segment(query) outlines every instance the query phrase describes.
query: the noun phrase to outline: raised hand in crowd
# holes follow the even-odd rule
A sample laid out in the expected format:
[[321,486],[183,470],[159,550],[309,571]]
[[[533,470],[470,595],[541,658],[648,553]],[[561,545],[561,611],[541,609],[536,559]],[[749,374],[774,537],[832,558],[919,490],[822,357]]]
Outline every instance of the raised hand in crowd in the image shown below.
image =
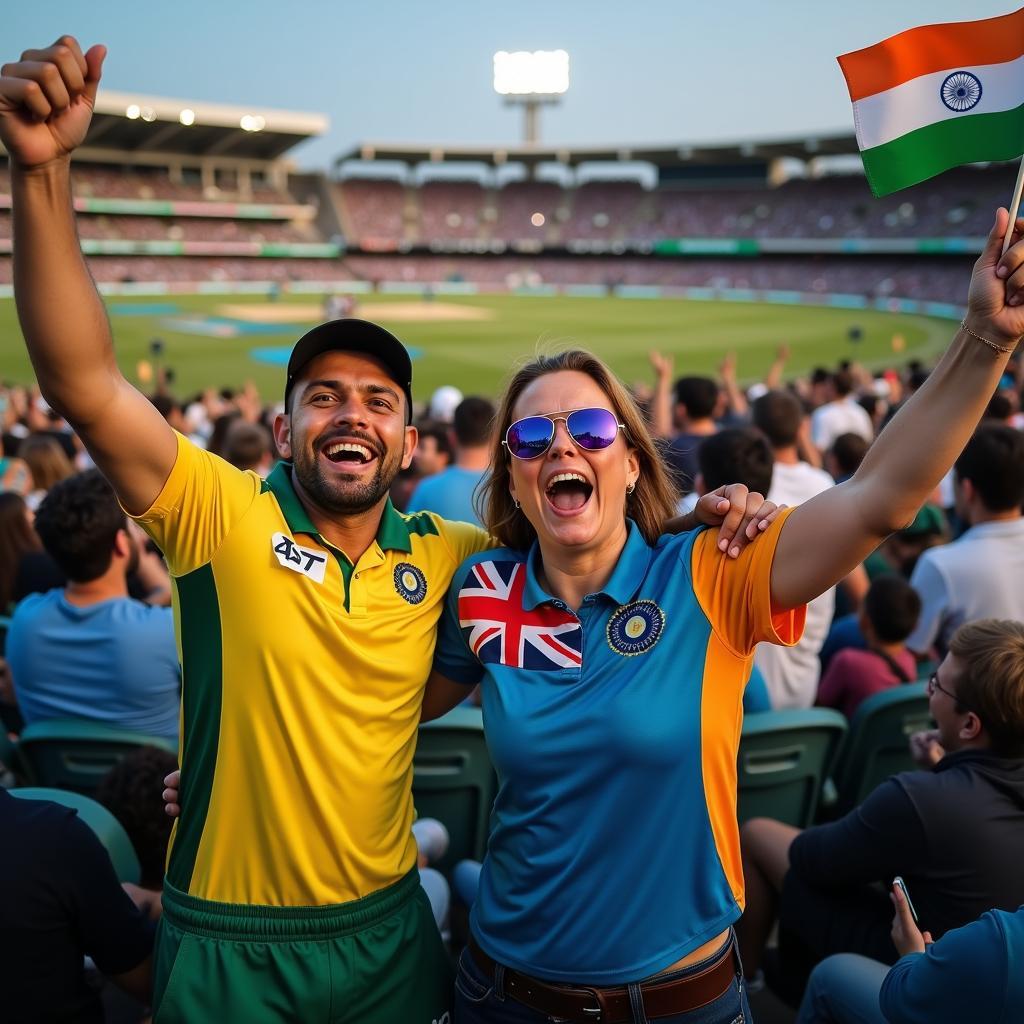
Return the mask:
[[650,410],[651,430],[654,437],[667,438],[673,434],[672,409],[672,383],[674,372],[674,357],[670,354],[664,354],[652,349],[647,355],[655,376],[655,383]]

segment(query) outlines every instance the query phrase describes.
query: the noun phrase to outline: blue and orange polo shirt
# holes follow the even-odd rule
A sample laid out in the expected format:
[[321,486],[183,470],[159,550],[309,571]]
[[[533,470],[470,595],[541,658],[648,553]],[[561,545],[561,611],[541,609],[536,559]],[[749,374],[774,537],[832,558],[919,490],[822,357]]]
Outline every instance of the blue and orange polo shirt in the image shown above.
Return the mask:
[[743,881],[736,814],[737,758],[744,688],[758,641],[795,644],[803,631],[804,609],[782,610],[772,607],[769,578],[784,515],[734,561],[716,548],[717,530],[663,537],[651,548],[631,522],[626,543],[607,586],[586,598],[576,613],[546,592],[538,581],[539,548],[524,553],[502,548],[473,555],[456,573],[441,621],[435,666],[445,677],[470,685],[481,683],[484,726],[499,780],[490,839],[471,928],[481,946],[494,959],[538,978],[602,985],[631,982],[665,969],[736,921],[743,907]]

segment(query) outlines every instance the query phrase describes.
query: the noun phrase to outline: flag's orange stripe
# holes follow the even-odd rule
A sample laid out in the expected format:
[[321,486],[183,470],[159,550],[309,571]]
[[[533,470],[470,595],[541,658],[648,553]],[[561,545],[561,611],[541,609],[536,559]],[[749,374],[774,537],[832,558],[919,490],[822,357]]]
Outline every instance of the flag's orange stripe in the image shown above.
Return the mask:
[[1010,14],[977,21],[922,26],[899,33],[875,45],[840,56],[838,60],[846,77],[852,102],[882,92],[922,75],[965,67],[1007,62],[1024,55],[1024,8]]

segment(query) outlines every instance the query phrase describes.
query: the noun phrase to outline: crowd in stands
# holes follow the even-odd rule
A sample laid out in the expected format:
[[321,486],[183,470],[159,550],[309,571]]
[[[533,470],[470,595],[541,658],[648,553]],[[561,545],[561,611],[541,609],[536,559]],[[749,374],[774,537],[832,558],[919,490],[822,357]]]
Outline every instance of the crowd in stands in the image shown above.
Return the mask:
[[[251,180],[248,189],[244,189],[242,179],[219,172],[216,185],[204,187],[197,171],[188,172],[178,180],[165,168],[107,166],[83,162],[76,165],[75,182],[75,195],[85,198],[201,201],[206,200],[291,204],[296,201],[284,190],[278,189],[261,180]],[[0,179],[0,187],[4,186],[4,179]]]
[[640,243],[669,238],[852,239],[979,237],[988,230],[987,211],[1006,197],[1006,173],[963,169],[880,200],[872,199],[863,176],[832,176],[817,179],[793,178],[777,187],[708,187],[647,189],[634,181],[593,181],[568,189],[549,182],[514,182],[489,191],[475,181],[433,181],[408,189],[395,180],[350,178],[336,185],[339,200],[351,216],[355,242],[367,239],[372,250],[383,242],[424,244],[473,238],[485,241],[533,240],[557,245],[591,241]]
[[[235,242],[318,242],[321,238],[312,226],[299,223],[202,218],[178,218],[137,216],[81,215],[78,222],[82,239]],[[0,233],[10,225],[0,220]]]
[[[488,288],[583,285],[724,288],[851,294],[879,300],[893,297],[962,303],[965,299],[967,259],[955,256],[776,256],[750,260],[692,257],[685,260],[626,256],[629,245],[649,246],[661,240],[746,238],[786,240],[972,238],[985,233],[987,211],[1005,196],[1005,176],[997,170],[961,170],[880,200],[871,200],[862,176],[791,179],[776,187],[646,189],[634,181],[590,181],[571,189],[545,181],[515,181],[493,190],[475,181],[430,180],[415,187],[390,179],[349,178],[333,185],[340,232],[357,252],[342,261],[313,258],[206,260],[202,255],[173,261],[145,255],[95,257],[89,262],[98,281],[361,280],[418,283],[466,281]],[[79,216],[81,238],[106,241],[279,244],[325,241],[331,230],[322,223],[234,218],[225,210],[214,216],[165,217],[106,213]],[[79,197],[181,200],[215,203],[237,200],[294,204],[294,197],[259,180],[243,195],[240,180],[222,170],[216,188],[204,188],[194,176],[175,181],[165,168],[122,168],[83,163],[75,166],[75,191]],[[542,255],[544,249],[603,252],[602,258]],[[0,249],[11,239],[10,214],[0,209]],[[458,248],[459,256],[406,254],[410,250]],[[0,284],[11,283],[10,257],[0,254]],[[8,191],[5,165],[0,164],[0,196]]]
[[344,262],[354,276],[371,282],[390,281],[417,282],[468,281],[499,290],[551,285],[561,287],[583,284],[608,288],[619,286],[654,286],[664,288],[688,288],[774,290],[821,295],[837,293],[883,299],[894,297],[962,304],[966,299],[965,268],[970,261],[960,256],[928,261],[917,258],[873,257],[869,259],[773,257],[755,261],[696,258],[677,260],[629,257],[575,258],[507,256],[481,257],[439,255],[387,256],[363,254],[348,254]]

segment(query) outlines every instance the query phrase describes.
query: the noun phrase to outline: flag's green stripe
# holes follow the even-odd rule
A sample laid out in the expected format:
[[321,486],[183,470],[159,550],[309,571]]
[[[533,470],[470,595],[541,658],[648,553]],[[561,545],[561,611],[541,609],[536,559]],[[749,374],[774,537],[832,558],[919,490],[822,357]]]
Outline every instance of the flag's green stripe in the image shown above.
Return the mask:
[[1011,110],[985,114],[969,115],[936,123],[912,131],[888,143],[861,152],[869,184],[875,196],[882,196],[917,183],[955,166],[969,163],[1011,160],[1024,153],[1024,104]]

